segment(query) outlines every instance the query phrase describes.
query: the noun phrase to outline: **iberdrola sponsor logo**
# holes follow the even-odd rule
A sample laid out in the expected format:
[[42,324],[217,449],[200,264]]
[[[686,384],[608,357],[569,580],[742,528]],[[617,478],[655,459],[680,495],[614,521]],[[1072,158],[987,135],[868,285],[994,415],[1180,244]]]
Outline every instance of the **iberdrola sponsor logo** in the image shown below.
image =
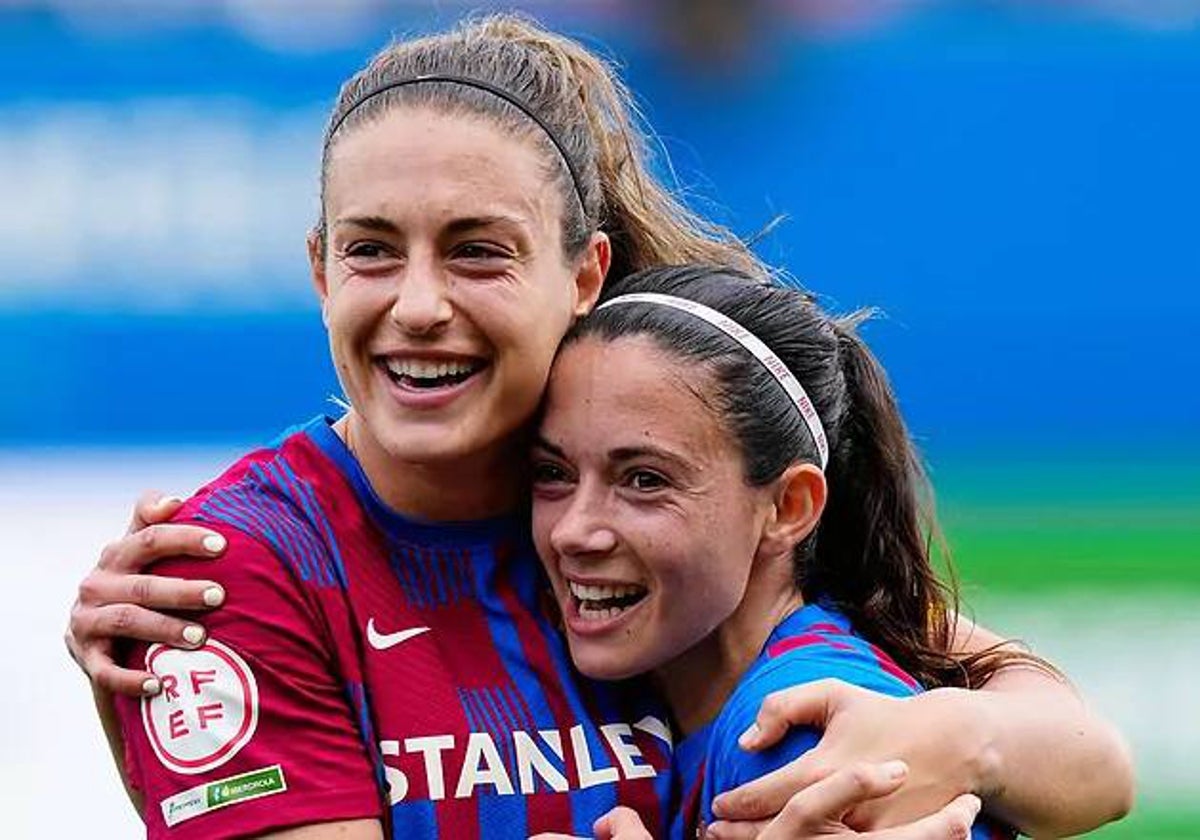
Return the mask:
[[286,787],[280,765],[271,767],[238,776],[219,782],[208,784],[206,791],[206,798],[210,809],[235,802],[283,791]]
[[214,810],[265,796],[287,791],[286,781],[280,764],[197,786],[170,797],[161,803],[164,820],[169,827],[184,821]]

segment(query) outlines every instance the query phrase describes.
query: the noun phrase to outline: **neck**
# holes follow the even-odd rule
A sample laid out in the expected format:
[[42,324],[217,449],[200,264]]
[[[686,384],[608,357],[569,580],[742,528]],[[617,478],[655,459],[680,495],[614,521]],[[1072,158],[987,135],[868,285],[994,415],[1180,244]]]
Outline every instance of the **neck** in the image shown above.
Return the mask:
[[804,604],[793,583],[790,556],[778,559],[753,572],[746,594],[736,611],[701,642],[655,670],[655,679],[684,735],[689,735],[715,718],[742,677],[759,654],[774,628],[791,612]]
[[334,424],[334,430],[348,447],[362,468],[375,492],[384,503],[402,515],[434,521],[464,521],[490,518],[515,512],[529,496],[524,456],[527,446],[524,433],[517,435],[486,450],[458,458],[427,462],[399,460],[384,449],[355,412],[351,411]]

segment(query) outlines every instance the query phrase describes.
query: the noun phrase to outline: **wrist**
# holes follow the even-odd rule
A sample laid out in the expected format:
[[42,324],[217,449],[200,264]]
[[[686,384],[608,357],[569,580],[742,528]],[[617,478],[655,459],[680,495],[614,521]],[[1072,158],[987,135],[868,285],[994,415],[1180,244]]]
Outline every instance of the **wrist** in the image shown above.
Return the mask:
[[947,731],[958,748],[957,764],[961,769],[967,792],[973,793],[986,801],[1003,794],[1002,756],[1000,748],[1000,726],[992,698],[984,691],[955,688],[938,688],[928,693],[939,696],[939,702],[944,708]]

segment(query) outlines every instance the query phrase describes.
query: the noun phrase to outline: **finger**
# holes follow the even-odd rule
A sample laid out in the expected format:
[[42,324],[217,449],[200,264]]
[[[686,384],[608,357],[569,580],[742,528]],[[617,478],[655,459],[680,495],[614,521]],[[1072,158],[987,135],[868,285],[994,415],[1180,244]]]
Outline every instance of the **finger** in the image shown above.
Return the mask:
[[149,525],[166,522],[179,508],[183,504],[183,500],[177,496],[167,495],[156,489],[143,492],[136,502],[127,533],[132,533],[141,530]]
[[788,764],[716,797],[712,804],[713,815],[722,820],[750,821],[755,820],[769,820],[779,813],[792,796],[827,777],[834,771],[819,764],[817,760],[818,746]]
[[900,787],[907,775],[907,766],[898,760],[881,764],[862,763],[839,771],[791,797],[779,815],[760,836],[763,840],[780,840],[822,827],[840,823],[845,814],[856,805],[888,794]]
[[766,820],[757,820],[755,821],[742,821],[734,822],[718,821],[709,825],[704,836],[706,840],[756,840],[767,828],[770,822]]
[[[207,634],[201,625],[130,604],[111,604],[78,609],[72,619],[72,631],[80,643],[86,664],[93,648],[108,645],[113,638],[122,638],[169,645],[189,649],[201,646]],[[94,672],[88,667],[88,673],[95,678]]]
[[652,837],[646,829],[638,813],[629,807],[618,806],[596,821],[593,828],[597,840],[652,840]]
[[760,707],[755,721],[739,738],[739,745],[745,750],[759,750],[770,746],[783,737],[790,727],[798,725],[810,725],[823,730],[848,687],[845,683],[830,678],[818,681],[773,692],[766,697]]
[[94,571],[80,584],[78,600],[80,604],[96,606],[127,603],[160,610],[202,610],[220,606],[225,600],[225,591],[220,584],[210,581],[160,577],[154,575],[118,574],[102,571]]
[[861,834],[863,840],[968,840],[971,834],[971,828],[981,809],[981,801],[977,796],[970,794],[960,796],[934,814],[902,826]]
[[64,642],[69,654],[78,667],[86,673],[86,669],[84,665],[83,650],[78,639],[69,623],[67,629],[64,634]]
[[205,558],[217,557],[226,549],[227,541],[223,536],[215,531],[191,525],[151,524],[106,546],[102,551],[98,568],[116,572],[138,572],[153,561],[167,557],[184,555]]
[[156,695],[161,689],[161,683],[153,673],[145,670],[127,669],[117,666],[108,654],[95,650],[85,657],[81,665],[95,686],[110,692],[133,697],[150,696]]

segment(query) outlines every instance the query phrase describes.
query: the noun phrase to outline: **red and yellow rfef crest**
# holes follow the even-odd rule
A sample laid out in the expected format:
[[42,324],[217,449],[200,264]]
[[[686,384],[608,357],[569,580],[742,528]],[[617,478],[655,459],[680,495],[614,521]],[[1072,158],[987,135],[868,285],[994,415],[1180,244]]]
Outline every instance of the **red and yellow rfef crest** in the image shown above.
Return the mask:
[[210,638],[200,649],[182,650],[156,644],[148,649],[145,660],[146,668],[157,676],[162,687],[158,695],[142,699],[142,720],[153,749],[164,766],[180,774],[199,774],[220,766],[232,758],[252,738],[257,726],[259,701],[257,683],[249,666],[234,650]]

